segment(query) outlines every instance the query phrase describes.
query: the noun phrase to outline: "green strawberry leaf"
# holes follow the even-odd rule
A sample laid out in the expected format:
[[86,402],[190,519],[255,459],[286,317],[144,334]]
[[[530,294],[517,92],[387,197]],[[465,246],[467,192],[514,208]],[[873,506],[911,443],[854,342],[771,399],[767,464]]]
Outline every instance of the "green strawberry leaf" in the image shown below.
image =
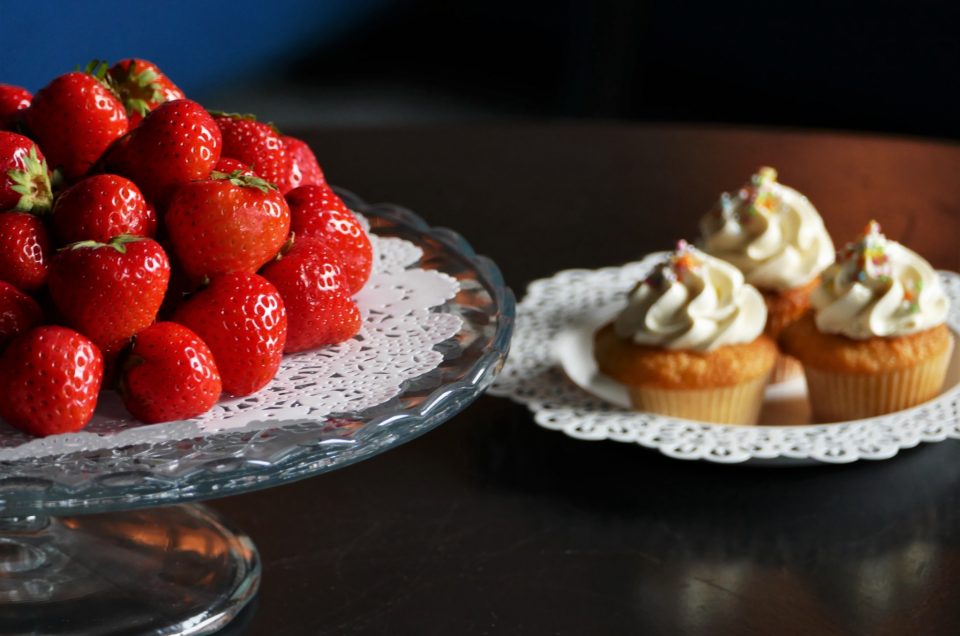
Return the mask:
[[105,60],[95,59],[87,63],[87,65],[83,67],[77,67],[77,70],[92,76],[98,80],[102,81],[106,78],[109,67],[109,63]]
[[235,119],[253,121],[257,121],[256,115],[249,113],[237,113],[218,110],[208,110],[209,114],[214,117],[225,117]]
[[109,241],[108,246],[112,247],[120,253],[125,254],[127,244],[144,240],[144,237],[125,234],[114,237]]
[[84,249],[95,249],[107,246],[107,244],[92,240],[81,241],[72,243],[60,248],[60,251]]
[[127,250],[126,245],[130,243],[145,240],[145,237],[124,234],[111,238],[109,242],[105,243],[93,240],[86,240],[73,243],[61,248],[61,250],[96,249],[107,247],[111,248],[124,255]]
[[77,70],[92,76],[99,81],[101,85],[105,88],[118,99],[122,101],[120,91],[112,77],[108,72],[110,63],[105,60],[93,59],[83,68],[78,67]]
[[10,189],[21,195],[13,210],[30,212],[40,215],[46,214],[51,210],[53,198],[51,181],[46,160],[40,160],[36,145],[33,145],[26,157],[23,158],[23,170],[11,169],[7,171],[7,176],[13,184]]
[[272,190],[278,190],[277,186],[259,177],[251,175],[246,175],[240,170],[235,170],[229,174],[218,171],[211,171],[210,180],[226,180],[236,186],[243,187],[254,188],[266,193]]
[[155,105],[165,102],[163,88],[159,80],[159,76],[154,69],[146,67],[138,71],[137,61],[133,60],[122,74],[113,78],[128,113],[135,112],[142,116],[146,116],[150,111],[150,104]]
[[[140,116],[145,117],[150,111],[148,101],[143,99],[129,97],[124,100],[124,104],[128,113],[137,112]],[[156,103],[161,100],[154,101],[151,98],[150,103]]]

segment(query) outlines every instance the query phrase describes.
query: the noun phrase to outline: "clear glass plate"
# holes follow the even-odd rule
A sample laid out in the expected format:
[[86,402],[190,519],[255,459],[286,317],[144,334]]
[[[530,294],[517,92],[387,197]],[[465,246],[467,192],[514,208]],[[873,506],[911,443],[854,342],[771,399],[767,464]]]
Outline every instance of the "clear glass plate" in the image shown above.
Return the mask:
[[437,369],[407,383],[398,398],[361,412],[344,413],[318,421],[286,422],[265,430],[232,430],[191,439],[172,439],[158,443],[0,463],[0,516],[95,513],[196,500],[263,488],[329,471],[368,458],[419,436],[464,409],[491,383],[507,355],[514,317],[514,298],[496,266],[487,258],[478,255],[463,238],[451,230],[430,227],[413,212],[391,204],[367,204],[351,193],[340,191],[350,207],[369,218],[372,231],[382,236],[396,236],[415,243],[425,251],[418,267],[438,270],[456,278],[461,286],[458,295],[439,309],[461,316],[464,325],[455,338],[441,345],[444,360]]
[[[463,326],[453,338],[434,347],[444,355],[439,367],[404,384],[398,397],[367,410],[333,414],[320,421],[279,421],[271,429],[237,429],[186,439],[175,439],[0,463],[0,633],[91,634],[207,635],[229,623],[257,593],[262,569],[254,543],[203,506],[187,502],[273,486],[339,468],[398,446],[435,427],[467,407],[490,384],[505,362],[515,317],[515,301],[496,266],[451,230],[430,227],[412,212],[393,205],[368,205],[349,192],[340,192],[350,207],[366,216],[377,235],[399,237],[418,245],[424,252],[416,267],[444,272],[459,281],[458,295],[435,310],[459,315]],[[138,510],[162,504],[177,505]]]

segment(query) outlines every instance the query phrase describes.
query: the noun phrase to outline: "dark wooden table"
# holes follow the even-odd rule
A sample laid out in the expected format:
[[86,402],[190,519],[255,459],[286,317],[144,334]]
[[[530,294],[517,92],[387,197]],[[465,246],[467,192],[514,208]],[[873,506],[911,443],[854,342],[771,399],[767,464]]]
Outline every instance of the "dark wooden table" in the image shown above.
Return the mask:
[[[346,469],[290,485],[211,502],[214,507],[253,537],[265,562],[260,596],[226,634],[705,634],[958,634],[960,628],[960,443],[951,441],[907,451],[890,461],[840,466],[780,469],[679,462],[629,444],[578,441],[538,428],[523,407],[485,396],[465,412],[416,442]],[[333,181],[372,200],[403,203],[435,224],[453,227],[498,263],[520,297],[529,281],[565,268],[606,266],[632,260],[695,232],[697,220],[723,189],[736,188],[759,164],[775,165],[784,181],[810,196],[839,244],[874,217],[889,235],[917,248],[938,267],[960,270],[960,146],[910,140],[848,135],[665,126],[544,125],[320,131],[307,135]]]

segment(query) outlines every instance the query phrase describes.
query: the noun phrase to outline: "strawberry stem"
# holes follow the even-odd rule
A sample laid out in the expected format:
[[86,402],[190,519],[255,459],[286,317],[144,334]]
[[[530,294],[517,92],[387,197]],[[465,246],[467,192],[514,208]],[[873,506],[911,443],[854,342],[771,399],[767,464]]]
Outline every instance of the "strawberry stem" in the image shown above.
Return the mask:
[[61,250],[96,249],[107,247],[111,248],[122,254],[126,254],[126,245],[129,243],[145,240],[144,237],[123,234],[113,237],[106,243],[93,240],[86,240],[73,243],[61,248]]
[[218,171],[211,171],[210,180],[226,180],[235,186],[244,187],[255,188],[265,193],[271,190],[278,190],[277,186],[259,177],[245,174],[240,170],[235,170],[229,174]]
[[108,72],[109,64],[106,60],[93,59],[85,67],[77,69],[82,72],[90,75],[100,82],[101,85],[113,94],[116,98],[121,99],[117,86]]
[[223,117],[242,120],[257,121],[256,115],[249,113],[235,113],[218,110],[208,110],[208,113],[213,117]]
[[144,240],[144,237],[132,235],[124,234],[111,238],[108,244],[111,248],[112,247],[122,254],[126,253],[126,244]]
[[23,159],[23,170],[12,169],[7,171],[7,176],[13,184],[10,189],[21,195],[14,209],[20,211],[30,212],[40,215],[46,214],[51,210],[53,198],[51,183],[46,160],[40,160],[36,145],[32,145],[27,155]]
[[119,73],[111,73],[110,76],[115,86],[128,114],[137,113],[144,117],[151,111],[151,105],[156,105],[165,101],[158,74],[151,68],[145,67],[137,72],[137,60],[132,60],[125,70]]
[[86,67],[79,68],[80,71],[90,75],[99,80],[104,80],[106,77],[109,64],[106,60],[94,59],[87,63]]

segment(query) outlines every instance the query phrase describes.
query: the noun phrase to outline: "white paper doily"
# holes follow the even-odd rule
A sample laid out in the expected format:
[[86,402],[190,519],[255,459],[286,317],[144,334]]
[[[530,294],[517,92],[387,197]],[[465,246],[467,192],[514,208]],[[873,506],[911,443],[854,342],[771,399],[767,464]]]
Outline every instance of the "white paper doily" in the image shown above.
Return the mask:
[[[510,398],[529,407],[537,424],[581,440],[611,440],[639,444],[675,458],[705,460],[722,463],[736,463],[752,460],[777,460],[781,463],[847,463],[862,459],[887,459],[922,442],[937,442],[949,438],[960,438],[960,365],[956,346],[944,393],[929,402],[908,410],[869,419],[829,424],[776,426],[733,426],[697,422],[624,409],[584,390],[568,378],[561,367],[559,346],[567,346],[564,336],[596,320],[598,312],[614,312],[625,303],[627,293],[637,281],[643,279],[658,255],[654,254],[644,260],[619,267],[596,270],[568,270],[530,284],[525,298],[518,304],[515,331],[507,363],[489,393]],[[960,273],[939,272],[951,305],[947,323],[956,335],[960,330]]]
[[399,394],[403,383],[437,368],[443,357],[434,347],[457,334],[463,323],[459,316],[435,310],[456,295],[459,287],[456,279],[436,271],[409,267],[422,257],[422,249],[403,239],[371,235],[375,256],[373,272],[366,286],[356,297],[364,321],[357,337],[339,345],[286,356],[275,379],[260,392],[238,399],[223,399],[210,411],[195,419],[146,426],[130,417],[116,392],[104,391],[92,422],[82,432],[35,439],[0,421],[0,461],[64,454],[75,451],[105,449],[175,439],[190,439],[226,429],[258,429],[276,425],[278,421],[318,421],[327,416],[367,409],[385,402]]

